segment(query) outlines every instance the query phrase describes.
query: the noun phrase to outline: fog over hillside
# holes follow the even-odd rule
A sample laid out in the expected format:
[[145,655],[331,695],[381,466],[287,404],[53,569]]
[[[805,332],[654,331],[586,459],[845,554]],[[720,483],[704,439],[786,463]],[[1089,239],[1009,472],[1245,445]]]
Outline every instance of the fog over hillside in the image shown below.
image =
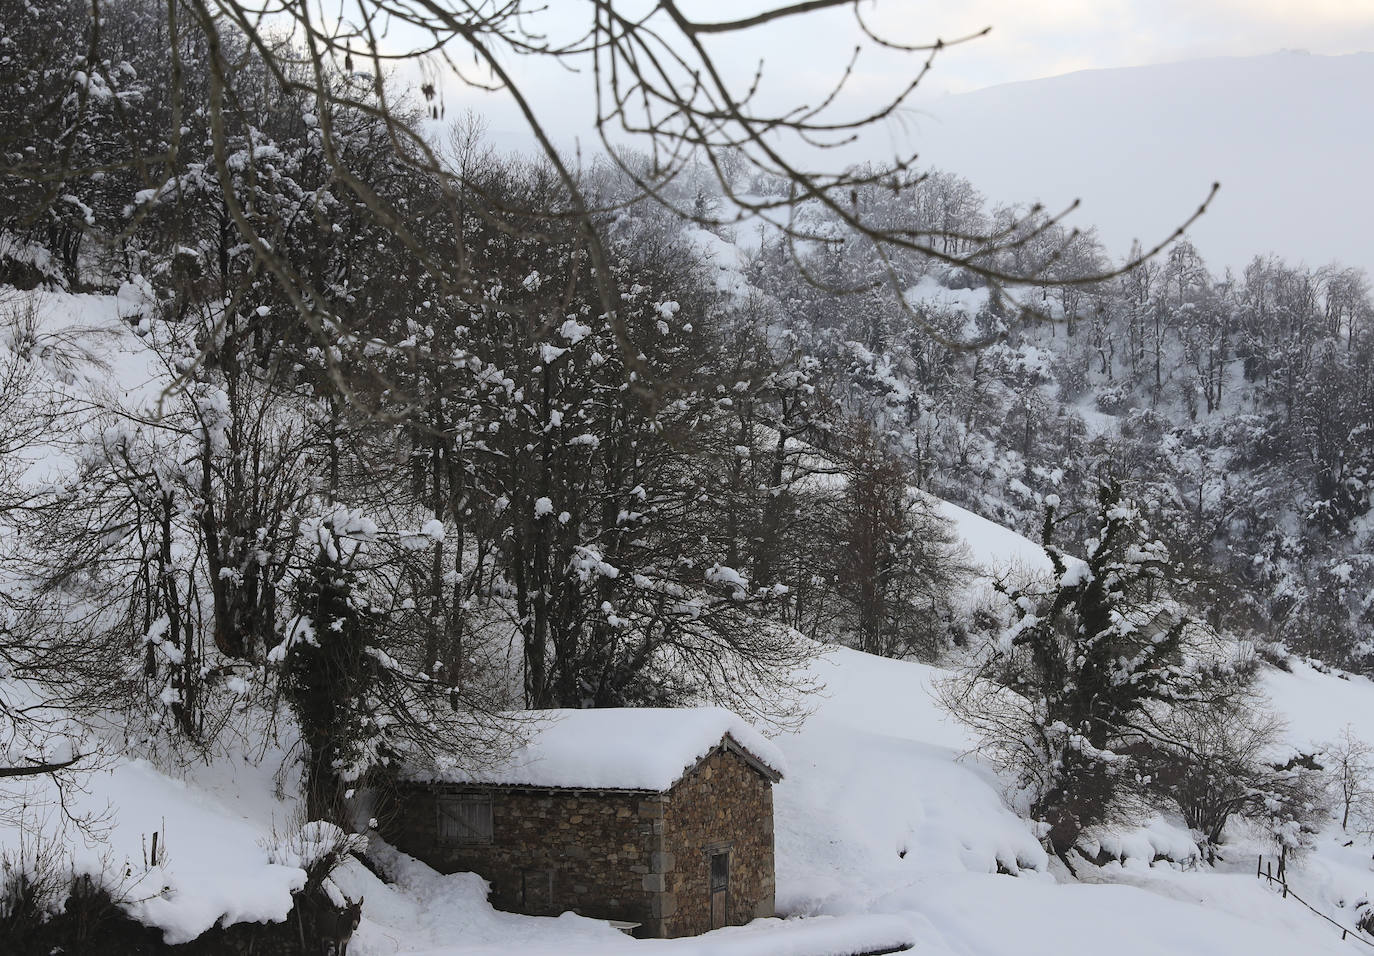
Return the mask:
[[1369,158],[1374,149],[1374,127],[1367,122],[1369,92],[1374,89],[1374,52],[1331,57],[1285,52],[1259,57],[1218,58],[1131,68],[1086,71],[925,100],[911,132],[926,162],[969,178],[994,201],[1042,201],[1054,207],[1082,198],[1077,226],[1095,225],[1113,255],[1125,254],[1133,237],[1148,243],[1163,238],[1190,214],[1215,180],[1223,186],[1210,212],[1189,234],[1213,268],[1243,266],[1254,254],[1270,252],[1315,266],[1332,260],[1367,269],[1374,266],[1374,187],[1369,180]]

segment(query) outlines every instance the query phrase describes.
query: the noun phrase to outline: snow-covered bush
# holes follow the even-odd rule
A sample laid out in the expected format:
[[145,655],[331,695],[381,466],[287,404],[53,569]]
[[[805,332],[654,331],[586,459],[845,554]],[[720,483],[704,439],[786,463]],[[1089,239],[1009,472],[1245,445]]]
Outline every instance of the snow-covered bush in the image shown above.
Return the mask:
[[1117,415],[1128,407],[1129,399],[1128,393],[1122,386],[1099,388],[1094,398],[1094,403],[1097,409],[1106,414]]

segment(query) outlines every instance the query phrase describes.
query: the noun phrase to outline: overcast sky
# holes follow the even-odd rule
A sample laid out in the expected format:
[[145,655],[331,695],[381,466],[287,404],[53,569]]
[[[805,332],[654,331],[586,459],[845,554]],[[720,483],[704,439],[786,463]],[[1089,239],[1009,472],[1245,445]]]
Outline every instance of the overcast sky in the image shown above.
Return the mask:
[[973,44],[950,52],[941,62],[932,86],[959,92],[1005,82],[1045,77],[1083,69],[1145,65],[1203,57],[1264,54],[1284,49],[1304,49],[1313,53],[1336,54],[1374,50],[1374,2],[1370,0],[929,0],[888,0],[877,5],[878,21],[909,35],[925,29],[944,35],[991,24],[993,33]]
[[[884,35],[907,43],[951,38],[991,26],[990,35],[943,52],[923,89],[926,97],[1086,69],[1134,66],[1216,56],[1248,56],[1295,48],[1328,55],[1374,50],[1374,0],[863,0],[864,17]],[[812,101],[835,80],[861,36],[849,9],[802,15],[711,44],[712,53],[745,84],[761,58],[765,66],[765,94],[790,104]],[[511,65],[562,138],[573,134],[589,120],[586,82],[562,69],[548,68],[524,58],[512,58]],[[877,101],[909,78],[917,60],[873,50],[870,44],[861,59],[847,102],[857,106]],[[497,139],[518,135],[519,119],[501,97],[448,85],[449,107],[471,106],[488,115]],[[576,0],[550,0],[547,10],[531,20],[554,35],[569,35],[588,21],[590,5]],[[781,4],[785,0],[682,0],[682,8],[697,19],[732,18]]]
[[[1374,87],[1369,60],[1338,55],[1374,51],[1374,0],[877,0],[863,0],[864,17],[882,36],[908,43],[955,38],[991,26],[989,36],[944,50],[911,107],[846,148],[826,152],[814,163],[829,170],[862,160],[882,162],[919,151],[920,162],[964,174],[993,201],[1045,201],[1055,208],[1081,197],[1085,205],[1076,225],[1097,225],[1112,254],[1123,255],[1133,237],[1155,242],[1185,218],[1215,179],[1224,185],[1211,214],[1189,234],[1218,265],[1240,266],[1253,253],[1267,251],[1316,262],[1334,259],[1374,269],[1374,190],[1367,189],[1363,167],[1369,154],[1366,96]],[[776,108],[818,103],[841,74],[861,35],[848,8],[799,16],[708,43],[717,64],[743,91],[763,62],[762,103]],[[503,57],[560,149],[597,153],[590,79],[533,57]],[[833,119],[862,115],[906,86],[923,58],[882,51],[867,44]],[[448,84],[444,91],[448,119],[470,106],[488,121],[488,141],[499,149],[529,151],[534,143],[508,97]],[[1322,56],[1203,63],[1184,68],[1077,77],[1024,87],[987,88],[1090,70],[1170,64],[1219,57],[1258,57],[1298,49]],[[585,29],[590,4],[583,0],[548,0],[550,7],[530,24],[564,40]],[[788,0],[680,0],[683,9],[698,20],[738,18]],[[650,10],[655,0],[618,0]],[[1305,181],[1291,178],[1294,168],[1312,172]]]

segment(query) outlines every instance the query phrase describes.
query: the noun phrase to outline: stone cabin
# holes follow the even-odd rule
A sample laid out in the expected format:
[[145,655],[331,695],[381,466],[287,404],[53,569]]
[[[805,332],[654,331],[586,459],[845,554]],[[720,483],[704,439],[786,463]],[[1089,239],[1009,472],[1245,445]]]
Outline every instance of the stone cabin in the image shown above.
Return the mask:
[[772,785],[780,780],[785,767],[776,748],[743,719],[720,708],[655,709],[552,710],[528,715],[537,721],[524,744],[500,764],[476,770],[407,768],[402,774],[381,830],[388,842],[442,872],[474,871],[490,882],[490,901],[499,909],[534,915],[555,915],[567,911],[610,920],[640,937],[681,937],[773,915],[775,889]]

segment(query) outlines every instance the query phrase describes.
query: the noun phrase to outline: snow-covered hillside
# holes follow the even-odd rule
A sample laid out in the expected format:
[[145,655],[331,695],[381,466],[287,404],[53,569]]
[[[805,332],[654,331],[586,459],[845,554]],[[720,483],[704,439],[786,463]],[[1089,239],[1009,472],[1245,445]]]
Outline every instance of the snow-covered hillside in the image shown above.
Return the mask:
[[[942,669],[833,648],[816,670],[828,690],[803,731],[780,740],[793,774],[777,791],[780,906],[792,912],[847,914],[858,912],[898,914],[907,920],[922,952],[968,955],[990,953],[1088,953],[1107,945],[1121,953],[1345,952],[1339,931],[1295,902],[1282,900],[1254,876],[1255,854],[1273,852],[1259,843],[1233,846],[1218,867],[1152,861],[1156,855],[1182,859],[1195,850],[1178,822],[1158,820],[1146,829],[1113,835],[1124,860],[1075,882],[1056,862],[1052,866],[1024,822],[1006,808],[1001,783],[966,752],[972,744],[938,707],[930,692]],[[1262,683],[1295,746],[1332,741],[1346,724],[1374,727],[1374,684],[1364,678],[1335,676],[1294,661],[1291,672],[1267,669]],[[1289,876],[1297,892],[1346,926],[1354,926],[1356,908],[1374,887],[1369,847],[1347,846],[1337,826]],[[1034,570],[1045,558],[1036,544],[952,505],[943,506],[978,566],[993,572],[1014,567]]]
[[1096,226],[1112,254],[1125,255],[1133,237],[1149,244],[1164,238],[1194,210],[1214,180],[1223,185],[1212,209],[1189,235],[1213,266],[1240,268],[1254,255],[1271,252],[1315,266],[1332,260],[1367,269],[1374,267],[1374,240],[1367,225],[1374,213],[1374,190],[1368,182],[1368,158],[1374,148],[1374,129],[1356,118],[1367,114],[1367,95],[1374,86],[1374,53],[1322,56],[1285,52],[1262,57],[1222,58],[1121,69],[1086,71],[923,101],[914,123],[923,161],[964,176],[993,199],[1004,202],[1042,201],[1057,209],[1081,197],[1077,226]]
[[[836,649],[821,668],[830,695],[802,732],[781,742],[794,773],[778,790],[779,905],[796,912],[898,914],[908,921],[920,952],[964,955],[1004,953],[1060,954],[1094,952],[1109,944],[1113,953],[1343,953],[1339,932],[1294,902],[1280,900],[1254,876],[1254,857],[1245,852],[1215,869],[1151,862],[1151,855],[1188,849],[1187,833],[1163,820],[1149,830],[1121,835],[1128,857],[1079,883],[1049,864],[1026,824],[1003,806],[999,783],[973,759],[960,759],[969,743],[933,702],[929,688],[941,670]],[[1374,718],[1374,686],[1362,679],[1346,681],[1299,666],[1292,675],[1274,671],[1265,680],[1275,704],[1284,713],[1311,713],[1313,695],[1340,695],[1340,704],[1326,710],[1327,724],[1314,718],[1294,735],[1332,739],[1346,719]],[[1354,853],[1331,836],[1290,878],[1295,888],[1349,926],[1354,926],[1353,905],[1374,887],[1366,849]]]
[[[802,730],[779,739],[792,773],[775,791],[780,911],[819,919],[766,921],[688,941],[632,941],[598,921],[568,915],[555,919],[498,913],[484,901],[484,884],[472,875],[439,876],[421,865],[374,846],[397,882],[386,885],[358,864],[348,863],[334,879],[351,898],[364,897],[363,919],[349,951],[357,956],[603,953],[733,954],[840,954],[910,938],[921,953],[972,956],[1014,952],[1049,956],[1096,951],[1108,942],[1120,954],[1348,953],[1334,928],[1255,879],[1249,853],[1216,869],[1150,862],[1149,854],[1188,845],[1186,832],[1167,825],[1122,839],[1132,855],[1078,883],[1050,864],[1025,822],[1005,807],[999,781],[973,759],[961,758],[969,743],[929,696],[939,669],[833,648],[816,670],[827,683],[825,698]],[[143,878],[173,887],[143,904],[142,914],[180,940],[220,918],[281,918],[287,910],[293,870],[275,863],[271,849],[294,817],[294,804],[263,797],[280,753],[255,768],[234,762],[180,776],[161,774],[145,763],[128,763],[90,778],[90,805],[112,804],[113,853],[136,861],[156,830],[166,844],[166,863]],[[1265,680],[1276,706],[1295,718],[1295,736],[1329,740],[1347,720],[1374,726],[1374,686],[1362,679],[1345,680],[1298,665],[1292,675],[1274,671]],[[1354,905],[1374,888],[1367,849],[1343,848],[1332,835],[1292,871],[1291,883],[1347,927],[1354,924]]]
[[[939,99],[914,89],[945,44],[907,50],[909,95],[850,125],[844,90],[871,85],[866,60],[812,107],[770,117],[766,85],[727,91],[703,37],[794,19],[813,4],[695,26],[668,5],[635,22],[612,11],[572,50],[548,46],[517,4],[498,4],[475,31],[439,17],[433,66],[471,46],[538,133],[543,121],[488,40],[534,62],[594,55],[603,126],[649,124],[633,151],[501,156],[473,114],[452,121],[437,76],[403,96],[369,30],[314,30],[304,50],[242,17],[177,19],[182,2],[27,0],[0,17],[0,371],[0,956],[349,952],[356,956],[783,956],[1343,953],[1374,940],[1374,262],[1365,91],[1374,87],[1374,54],[1223,59],[1062,76]],[[841,157],[910,120],[919,158],[825,175],[783,140]],[[1130,263],[1191,215],[1216,179],[1223,191],[1186,238]],[[692,938],[636,940],[627,931],[659,935],[742,921]]]
[[[811,669],[825,688],[803,728],[775,739],[791,771],[775,791],[780,918],[678,941],[632,941],[602,922],[575,916],[536,918],[496,912],[485,902],[485,883],[469,873],[444,877],[374,841],[371,853],[394,882],[386,883],[356,862],[346,862],[333,879],[351,899],[364,898],[362,919],[349,950],[357,956],[636,953],[815,956],[873,950],[914,941],[917,953],[957,956],[1088,953],[1107,947],[1119,954],[1348,953],[1337,929],[1254,878],[1254,854],[1266,848],[1239,842],[1216,868],[1200,864],[1185,829],[1161,819],[1142,830],[1103,835],[1121,861],[1075,879],[1048,858],[1026,822],[1008,808],[1003,782],[967,752],[972,742],[937,706],[931,690],[942,669],[830,647]],[[83,805],[104,812],[108,846],[86,850],[80,865],[90,869],[130,866],[137,914],[177,939],[187,939],[220,919],[282,919],[301,876],[291,855],[300,808],[270,781],[289,756],[275,751],[248,761],[242,756],[180,770],[122,758],[90,777]],[[1331,741],[1346,723],[1374,728],[1374,683],[1325,673],[1295,661],[1290,672],[1266,671],[1264,685],[1295,743]],[[1347,927],[1374,886],[1368,847],[1347,846],[1331,831],[1292,869],[1291,883],[1306,898]],[[975,567],[987,573],[1044,570],[1045,556],[1037,544],[962,509],[941,503]],[[159,861],[143,866],[154,831],[164,847]],[[17,833],[0,831],[0,843],[13,848]]]
[[[1008,781],[972,752],[975,741],[937,702],[942,668],[828,645],[796,683],[819,686],[806,721],[773,740],[789,772],[775,790],[778,918],[677,941],[633,941],[602,921],[575,916],[537,918],[497,912],[486,901],[486,884],[474,874],[439,875],[372,838],[369,856],[383,876],[350,859],[331,878],[343,895],[365,901],[350,951],[358,956],[558,953],[845,954],[914,944],[918,952],[956,956],[1010,953],[1342,953],[1354,944],[1339,935],[1371,912],[1374,875],[1367,838],[1349,839],[1333,821],[1289,868],[1291,886],[1338,927],[1254,877],[1256,857],[1275,852],[1265,838],[1234,826],[1214,863],[1204,863],[1183,821],[1156,815],[1138,827],[1093,833],[1107,864],[1073,873],[1045,851]],[[1231,265],[1266,247],[1304,258],[1374,264],[1374,245],[1340,218],[1374,214],[1349,158],[1374,146],[1367,129],[1324,126],[1342,104],[1294,118],[1320,87],[1347,90],[1374,82],[1374,56],[1311,58],[1285,56],[1078,75],[985,91],[931,105],[932,162],[958,171],[998,198],[1067,201],[1056,184],[1072,182],[1117,253],[1136,231],[1146,238],[1166,232],[1214,176],[1227,183],[1221,202],[1193,234],[1204,251]],[[314,842],[299,802],[299,764],[288,733],[264,747],[231,740],[202,762],[160,758],[105,727],[106,758],[65,811],[96,820],[89,837],[63,832],[76,869],[113,880],[128,912],[178,943],[221,923],[287,918]],[[0,290],[0,305],[30,314],[31,325],[13,324],[0,349],[34,357],[52,387],[66,396],[120,405],[131,422],[159,417],[169,373],[150,345],[160,334],[141,286],[125,282],[115,294]],[[1291,658],[1284,670],[1262,664],[1260,686],[1286,725],[1284,742],[1311,752],[1336,740],[1349,725],[1374,746],[1374,683]],[[1007,527],[938,498],[929,501],[955,534],[960,565],[971,568],[954,613],[968,611],[998,574],[1042,575],[1051,569],[1044,548]],[[740,305],[758,293],[750,263],[762,239],[743,230],[690,229],[687,236],[721,297]],[[947,276],[930,273],[911,284],[909,302],[968,323],[970,338],[990,300],[986,288],[950,288]],[[1053,328],[1000,359],[1026,377],[1022,400],[1061,401],[1048,384],[1061,345]],[[1031,473],[1002,448],[967,443],[965,465],[984,480],[995,471],[1033,516],[1048,499],[1021,482]],[[926,383],[858,342],[844,342],[881,386],[919,410],[904,427],[939,419],[913,397]],[[63,814],[37,809],[0,821],[0,851],[15,855],[36,830],[57,833]],[[846,479],[821,453],[794,436],[787,441],[809,488],[842,488]],[[30,480],[57,479],[76,464],[70,448],[39,443],[31,451]],[[1119,432],[1121,419],[1087,393],[1074,408],[1088,435]],[[1285,164],[1310,176],[1310,190],[1263,191]],[[946,428],[955,439],[976,437],[963,410]],[[959,500],[998,515],[991,497],[974,490]],[[1282,116],[1286,133],[1269,149],[1265,123]],[[1293,153],[1311,142],[1335,143],[1316,160]],[[1238,367],[1226,381],[1227,398],[1245,387]],[[41,787],[28,795],[34,808],[55,806]],[[1304,213],[1322,203],[1341,212],[1313,220]],[[1322,222],[1320,237],[1303,233],[1308,220]],[[1076,126],[1058,121],[1065,114],[1093,118]]]

